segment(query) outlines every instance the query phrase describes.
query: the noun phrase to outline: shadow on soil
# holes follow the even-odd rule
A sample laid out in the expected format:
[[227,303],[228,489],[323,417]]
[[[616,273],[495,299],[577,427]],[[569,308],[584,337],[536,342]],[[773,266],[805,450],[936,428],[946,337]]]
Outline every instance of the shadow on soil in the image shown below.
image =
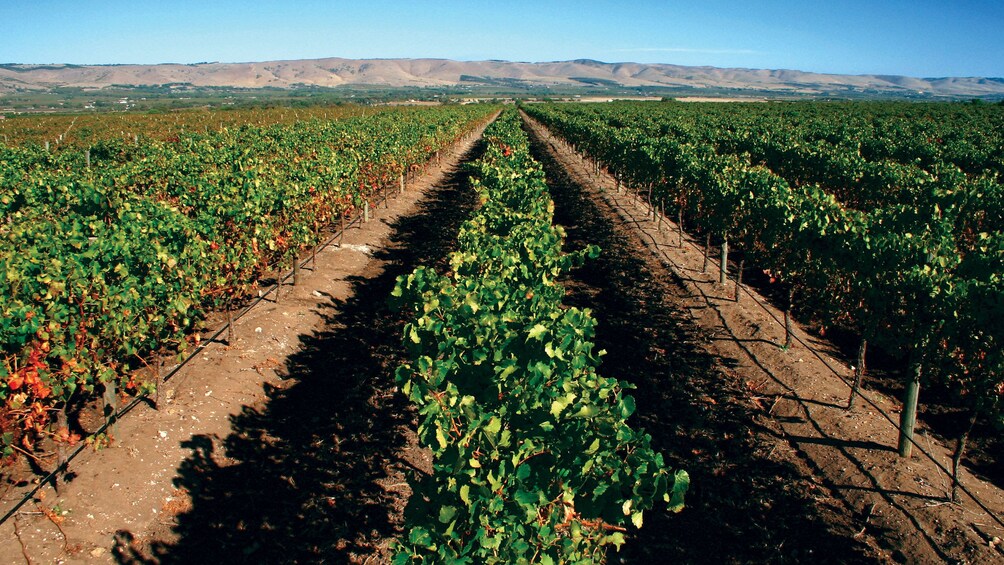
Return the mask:
[[[333,300],[325,306],[323,330],[300,337],[300,351],[289,358],[284,381],[277,387],[266,385],[267,400],[232,417],[232,433],[224,440],[198,436],[186,444],[193,452],[180,468],[174,486],[190,493],[193,507],[178,515],[171,542],[138,540],[128,531],[117,532],[115,554],[119,563],[197,563],[360,562],[400,531],[400,510],[406,502],[398,485],[380,485],[390,476],[414,470],[400,455],[407,447],[408,429],[414,427],[413,411],[404,396],[394,392],[393,371],[402,360],[400,333],[404,319],[386,305],[396,277],[424,263],[442,267],[462,222],[477,202],[462,167],[433,189],[419,205],[418,213],[392,223],[392,246],[374,257],[386,263],[386,269],[353,279],[354,290],[347,301]],[[462,160],[475,159],[484,148],[479,143]]]
[[611,563],[877,563],[868,547],[853,538],[852,519],[845,508],[823,494],[822,490],[793,466],[770,459],[768,451],[778,443],[763,443],[756,415],[744,386],[715,368],[715,360],[701,349],[700,343],[708,339],[667,296],[681,288],[663,269],[652,270],[645,260],[647,251],[610,220],[537,145],[534,156],[545,165],[556,207],[555,222],[566,226],[566,250],[580,249],[588,243],[601,246],[602,256],[569,275],[567,305],[591,308],[598,322],[596,346],[607,351],[600,372],[636,384],[637,411],[632,423],[652,434],[654,446],[666,456],[669,467],[688,469],[692,482],[685,509],[678,515],[655,511],[645,515],[645,524],[621,550],[608,556]]

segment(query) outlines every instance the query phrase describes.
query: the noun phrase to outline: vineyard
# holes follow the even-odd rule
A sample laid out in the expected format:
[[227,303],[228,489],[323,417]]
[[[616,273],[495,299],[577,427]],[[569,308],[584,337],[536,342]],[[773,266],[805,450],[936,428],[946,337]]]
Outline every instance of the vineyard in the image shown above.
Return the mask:
[[[103,390],[112,406],[116,390],[146,393],[154,390],[159,356],[184,351],[201,340],[196,324],[212,309],[233,310],[262,290],[262,282],[279,270],[298,267],[298,260],[326,235],[387,190],[403,187],[406,177],[489,114],[485,108],[456,108],[421,111],[390,111],[336,121],[310,120],[262,127],[250,125],[208,133],[174,134],[164,140],[103,138],[86,148],[63,146],[53,152],[34,143],[1,149],[0,157],[1,263],[0,396],[4,403],[2,443],[5,457],[18,452],[31,456],[36,443],[52,433],[67,441],[67,408]],[[55,433],[49,430],[53,418],[59,423]]]
[[[5,505],[28,493],[5,519],[14,534],[0,556],[142,563],[188,561],[464,563],[696,562],[886,562],[934,558],[963,561],[1002,554],[1001,484],[989,490],[966,451],[994,460],[1004,422],[1004,207],[1004,110],[977,104],[827,103],[732,104],[615,102],[523,105],[519,111],[483,105],[377,109],[352,106],[17,118],[0,121],[0,442],[5,463]],[[814,396],[803,388],[828,361],[854,371],[825,376],[843,387]],[[951,411],[955,424],[928,436],[928,402]],[[730,325],[725,308],[755,305],[768,314]],[[921,465],[939,434],[954,439],[952,449]],[[116,429],[108,427],[140,401],[152,408]],[[85,462],[66,468],[68,447],[83,449]],[[122,484],[127,494],[118,505],[99,499]],[[890,418],[890,435],[875,433],[874,414]]]
[[344,105],[340,106],[319,106],[298,108],[272,107],[221,110],[195,109],[180,111],[139,113],[135,112],[43,115],[11,117],[0,122],[0,139],[7,146],[33,146],[54,151],[84,151],[98,142],[117,141],[135,144],[150,141],[163,141],[188,134],[222,133],[223,130],[248,126],[256,127],[289,126],[299,122],[314,120],[326,121],[365,116],[385,111],[365,106]]
[[959,437],[954,464],[957,470],[971,428],[980,417],[1001,423],[1004,392],[1004,327],[999,321],[1004,311],[1004,218],[1000,204],[1004,191],[999,180],[1004,164],[1003,114],[997,109],[915,105],[791,105],[742,107],[619,104],[599,106],[533,106],[527,110],[628,186],[640,192],[655,211],[704,233],[706,252],[713,240],[720,245],[721,283],[726,281],[730,248],[740,265],[763,270],[780,289],[788,322],[792,310],[825,328],[847,329],[859,336],[856,382],[847,404],[852,405],[864,371],[869,343],[905,358],[908,367],[898,452],[909,458],[921,382],[935,382],[950,389],[970,412],[970,424]]

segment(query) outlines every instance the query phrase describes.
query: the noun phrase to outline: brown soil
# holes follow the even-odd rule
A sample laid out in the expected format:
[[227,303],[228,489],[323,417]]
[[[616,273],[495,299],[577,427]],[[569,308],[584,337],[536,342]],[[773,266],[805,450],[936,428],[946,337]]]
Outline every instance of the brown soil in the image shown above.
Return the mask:
[[[468,144],[375,213],[375,220],[346,231],[342,245],[323,250],[298,287],[286,286],[278,303],[264,302],[239,321],[234,345],[213,344],[165,386],[158,411],[141,405],[119,424],[111,446],[78,457],[57,490],[47,487],[6,525],[0,552],[2,562],[237,563],[307,562],[386,563],[390,538],[400,533],[408,476],[429,471],[428,453],[415,446],[413,411],[394,385],[392,372],[403,356],[399,335],[404,319],[385,305],[396,276],[424,263],[442,268],[459,226],[477,201],[458,162],[478,156]],[[678,248],[671,226],[658,230],[636,198],[615,194],[611,177],[590,175],[591,167],[556,141],[535,145],[552,185],[557,221],[567,227],[569,249],[599,243],[604,255],[567,277],[568,304],[592,308],[600,323],[596,342],[608,352],[600,371],[637,385],[635,425],[646,429],[672,466],[686,468],[694,481],[683,513],[649,512],[643,529],[610,561],[630,563],[694,562],[751,563],[995,562],[1003,557],[990,543],[1004,531],[968,500],[962,507],[943,503],[949,480],[922,457],[900,460],[891,449],[896,431],[877,409],[862,402],[851,413],[842,409],[848,389],[803,344],[782,352],[776,311],[754,296],[731,302],[732,286],[722,289],[700,272],[702,256],[691,241]],[[962,481],[999,514],[1004,508],[1001,490],[966,474]],[[828,343],[797,333],[845,378],[850,370]],[[867,397],[888,413],[899,404],[873,391]],[[950,454],[933,439],[921,438],[943,463]]]
[[[895,454],[899,402],[870,390],[851,412],[845,409],[851,368],[833,345],[796,327],[797,345],[784,351],[783,314],[750,288],[734,303],[734,278],[721,287],[714,257],[704,274],[702,246],[687,236],[681,247],[675,223],[653,220],[648,206],[633,195],[616,193],[616,182],[538,126],[537,151],[554,186],[558,222],[569,225],[569,247],[595,242],[605,249],[599,262],[572,276],[570,303],[593,308],[600,322],[597,343],[611,353],[604,359],[603,372],[636,383],[639,419],[671,462],[690,470],[693,482],[687,509],[680,515],[647,517],[638,541],[625,547],[624,561],[747,562],[1004,562],[1000,541],[1004,527],[968,497],[959,506],[945,502],[952,483],[942,470],[921,454],[905,460]],[[999,517],[1004,516],[1004,495],[1000,488],[963,470],[961,482]],[[919,442],[943,466],[950,467],[951,451],[935,438],[921,434]]]

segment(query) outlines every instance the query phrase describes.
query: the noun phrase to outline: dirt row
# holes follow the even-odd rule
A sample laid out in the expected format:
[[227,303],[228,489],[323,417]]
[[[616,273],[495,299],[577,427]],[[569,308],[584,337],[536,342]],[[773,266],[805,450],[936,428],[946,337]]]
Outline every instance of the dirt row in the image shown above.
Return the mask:
[[[625,191],[619,194],[613,179],[534,123],[538,155],[555,185],[557,222],[569,224],[570,247],[578,239],[603,246],[605,266],[595,268],[595,276],[625,280],[606,283],[634,290],[635,304],[620,304],[601,320],[597,343],[611,352],[603,364],[611,374],[638,383],[639,417],[670,428],[652,435],[683,466],[696,469],[689,511],[664,523],[686,537],[704,539],[714,562],[876,561],[985,563],[1004,560],[1000,547],[1001,525],[969,499],[959,506],[946,502],[951,480],[933,462],[920,455],[904,460],[895,454],[899,402],[870,390],[852,411],[845,410],[851,369],[833,345],[797,327],[798,343],[784,351],[783,314],[747,286],[736,303],[734,278],[722,287],[713,268],[703,273],[703,247],[686,235],[681,246],[677,226],[663,217],[655,221],[647,204]],[[999,517],[1004,515],[1004,496],[996,486],[964,471],[961,481]],[[585,283],[589,297],[582,302],[602,312],[612,308],[601,283]],[[921,445],[948,468],[952,452],[928,435],[921,435]],[[649,344],[646,365],[628,345],[636,341]],[[709,554],[678,554],[685,561],[704,560]],[[634,273],[621,262],[636,261],[639,269]],[[668,410],[676,415],[664,422]],[[682,548],[665,547],[670,554]]]

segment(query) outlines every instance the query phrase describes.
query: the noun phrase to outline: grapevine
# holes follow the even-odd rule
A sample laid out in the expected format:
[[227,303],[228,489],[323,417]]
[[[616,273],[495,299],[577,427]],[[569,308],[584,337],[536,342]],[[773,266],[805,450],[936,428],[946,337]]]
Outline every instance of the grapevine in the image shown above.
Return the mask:
[[413,316],[403,331],[411,360],[396,371],[402,390],[420,409],[419,440],[433,452],[433,475],[417,481],[406,514],[410,528],[398,545],[394,562],[513,563],[592,563],[602,561],[607,548],[624,544],[628,526],[642,527],[644,513],[660,498],[678,512],[690,479],[684,471],[669,472],[661,455],[650,448],[650,436],[624,422],[636,410],[633,398],[623,392],[631,385],[597,374],[601,353],[593,350],[596,321],[588,310],[562,307],[564,288],[556,281],[562,273],[599,252],[594,246],[574,254],[561,253],[564,230],[551,224],[553,208],[540,166],[529,155],[528,142],[515,111],[508,111],[487,129],[488,150],[473,168],[483,206],[462,226],[448,275],[423,267],[399,279],[392,296]]

